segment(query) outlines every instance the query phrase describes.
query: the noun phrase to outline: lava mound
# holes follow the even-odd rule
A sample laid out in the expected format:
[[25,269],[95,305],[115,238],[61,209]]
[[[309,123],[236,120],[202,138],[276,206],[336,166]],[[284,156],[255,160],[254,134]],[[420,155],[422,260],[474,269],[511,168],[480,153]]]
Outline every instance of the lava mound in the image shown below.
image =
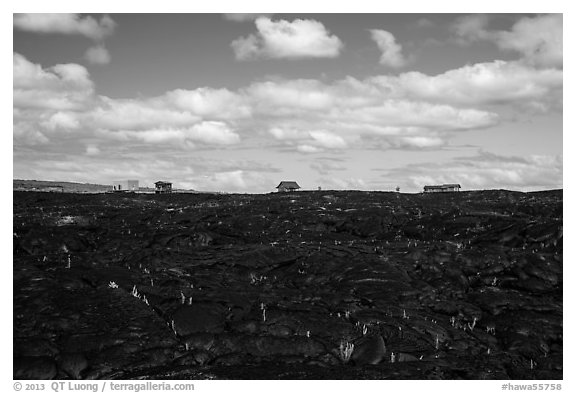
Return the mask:
[[563,191],[524,193],[499,190],[436,194],[406,194],[379,192],[320,191],[255,195],[173,194],[83,194],[14,192],[13,223],[14,379],[550,379],[563,378]]

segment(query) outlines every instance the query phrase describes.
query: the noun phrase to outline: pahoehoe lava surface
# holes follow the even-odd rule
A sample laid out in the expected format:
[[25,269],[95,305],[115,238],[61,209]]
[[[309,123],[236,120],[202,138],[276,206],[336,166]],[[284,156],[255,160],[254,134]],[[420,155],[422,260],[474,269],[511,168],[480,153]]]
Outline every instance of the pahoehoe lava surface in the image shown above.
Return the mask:
[[13,221],[13,285],[14,379],[136,379],[562,379],[563,329],[563,207],[561,190],[527,193],[496,190],[442,194],[405,194],[376,192],[328,191],[259,195],[174,194],[170,195],[119,194],[94,194],[88,195],[14,192]]

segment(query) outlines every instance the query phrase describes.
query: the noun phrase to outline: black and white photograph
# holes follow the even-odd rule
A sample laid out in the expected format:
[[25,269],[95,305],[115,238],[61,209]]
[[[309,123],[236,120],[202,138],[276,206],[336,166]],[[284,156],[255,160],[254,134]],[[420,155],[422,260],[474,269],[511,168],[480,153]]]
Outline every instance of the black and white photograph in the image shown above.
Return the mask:
[[12,260],[12,378],[24,387],[32,380],[47,382],[44,390],[78,391],[92,387],[86,380],[138,381],[143,392],[152,387],[145,382],[179,381],[181,391],[194,391],[193,381],[216,380],[404,380],[498,380],[489,391],[518,390],[515,384],[538,381],[551,390],[562,390],[564,329],[563,242],[563,13],[391,13],[379,12],[263,13],[140,13],[135,3],[128,13],[13,13]]

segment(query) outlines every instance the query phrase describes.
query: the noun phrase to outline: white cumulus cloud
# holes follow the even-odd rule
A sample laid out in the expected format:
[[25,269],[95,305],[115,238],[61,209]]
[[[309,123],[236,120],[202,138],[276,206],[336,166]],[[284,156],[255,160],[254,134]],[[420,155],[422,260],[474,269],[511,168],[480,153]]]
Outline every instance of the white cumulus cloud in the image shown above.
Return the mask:
[[360,178],[341,178],[325,176],[324,177],[317,179],[317,184],[325,190],[335,189],[352,190],[368,190],[368,185],[364,180]]
[[347,147],[346,141],[340,136],[330,132],[321,130],[319,131],[311,131],[310,135],[317,145],[324,148],[331,149],[343,149]]
[[521,53],[531,62],[537,65],[544,66],[557,66],[562,67],[563,63],[563,14],[554,14],[552,15],[545,15],[532,18],[523,18],[514,25],[511,31],[503,31],[499,33],[497,42],[499,46],[505,49],[513,50]]
[[317,146],[314,146],[306,144],[302,144],[297,146],[297,151],[301,153],[308,154],[320,153],[324,151],[323,149]]
[[403,73],[398,76],[384,76],[374,77],[370,80],[383,91],[388,91],[390,96],[399,97],[406,97],[461,106],[505,105],[513,105],[517,107],[536,104],[540,107],[551,109],[561,108],[562,104],[563,76],[562,70],[536,68],[521,62],[508,62],[498,60],[488,63],[478,63],[451,70],[439,75],[431,76],[418,72]]
[[96,94],[89,74],[85,68],[76,64],[63,64],[45,68],[14,53],[14,141],[18,143],[55,143],[66,135],[63,131],[74,132],[79,147],[99,142],[101,150],[109,143],[125,144],[134,141],[145,144],[166,144],[188,148],[208,148],[236,145],[254,140],[280,148],[310,154],[342,150],[380,147],[384,149],[429,150],[445,148],[456,134],[472,130],[479,130],[500,124],[503,109],[506,115],[529,111],[528,115],[562,110],[562,70],[536,67],[521,61],[498,61],[468,65],[436,75],[410,72],[357,79],[350,77],[328,82],[312,79],[285,80],[277,78],[255,82],[237,89],[203,87],[189,90],[177,89],[152,97],[116,99]]
[[198,143],[205,145],[230,145],[238,143],[240,139],[239,135],[226,124],[218,122],[204,122],[185,128],[150,128],[138,130],[114,129],[116,130],[103,129],[99,129],[97,133],[103,138],[121,141],[138,141],[150,144],[167,144],[187,148],[196,148]]
[[25,14],[14,14],[13,19],[14,28],[24,31],[39,33],[55,33],[73,35],[82,35],[96,41],[101,41],[106,37],[112,34],[117,24],[107,15],[103,16],[98,20],[90,16],[82,16],[78,14],[70,13],[27,13]]
[[112,99],[105,97],[100,97],[99,105],[91,111],[85,113],[86,121],[95,128],[112,129],[130,129],[175,128],[190,126],[199,122],[202,119],[188,111],[183,111],[166,105],[164,101],[160,99]]
[[264,113],[268,112],[272,115],[283,115],[295,112],[301,110],[328,110],[334,103],[335,98],[332,92],[328,91],[329,87],[316,80],[290,80],[288,81],[277,81],[257,82],[252,84],[246,89],[246,93],[250,98],[256,110]]
[[500,49],[515,51],[522,55],[523,59],[530,64],[541,67],[563,67],[563,14],[549,14],[522,18],[513,25],[510,30],[492,30],[488,28],[490,17],[486,15],[471,15],[462,17],[457,20],[453,27],[456,33],[464,39],[472,40],[485,40],[494,42]]
[[343,171],[347,169],[342,163],[325,160],[319,160],[314,162],[309,166],[316,171],[321,174],[328,174],[334,171]]
[[66,130],[71,130],[79,128],[80,124],[73,113],[67,112],[61,112],[59,111],[50,116],[50,117],[44,124],[45,127],[50,130],[59,130],[57,129]]
[[272,136],[278,140],[297,140],[306,138],[309,134],[304,131],[293,129],[289,129],[278,127],[274,127],[269,130],[269,132]]
[[255,189],[265,190],[269,188],[271,192],[275,184],[276,179],[271,179],[257,172],[241,169],[236,170],[212,172],[202,176],[196,176],[193,178],[194,188],[201,190],[213,191],[236,192],[251,192]]
[[320,21],[297,19],[291,22],[284,20],[274,21],[267,17],[258,17],[255,22],[258,32],[245,37],[241,37],[233,41],[231,45],[235,53],[237,59],[242,60],[257,58],[285,58],[289,59],[306,58],[333,58],[338,56],[343,47],[342,41],[336,36],[331,34]]
[[224,88],[220,89],[206,88],[199,88],[194,90],[187,90],[179,89],[171,91],[166,94],[167,99],[173,103],[177,108],[189,111],[204,118],[219,119],[230,119],[249,118],[251,115],[251,107],[241,95]]
[[402,53],[402,46],[396,42],[395,37],[388,31],[376,29],[370,29],[371,37],[376,43],[381,52],[380,63],[381,64],[395,68],[401,67],[405,65],[406,61]]
[[325,130],[319,130],[307,131],[290,128],[273,127],[268,131],[276,140],[281,141],[288,146],[293,146],[299,152],[308,154],[324,152],[326,150],[338,150],[345,149],[349,147],[348,143],[344,137],[332,132]]
[[392,145],[397,148],[404,148],[408,149],[413,148],[417,149],[436,148],[445,145],[445,141],[439,137],[431,136],[410,136],[406,137],[401,137],[396,139],[392,139],[391,142]]
[[93,83],[85,67],[75,64],[59,64],[46,69],[37,64],[31,62],[19,54],[13,53],[13,101],[14,107],[27,108],[33,107],[38,108],[62,110],[76,110],[84,108],[93,97]]
[[209,144],[218,145],[229,145],[239,143],[240,139],[239,135],[232,130],[226,123],[214,121],[205,121],[195,125],[190,129],[190,137],[194,140]]
[[90,64],[99,64],[101,65],[110,63],[110,54],[103,44],[106,38],[112,35],[117,25],[115,21],[106,14],[98,19],[91,16],[82,15],[74,13],[22,13],[20,14],[14,14],[13,19],[14,28],[23,31],[41,34],[53,34],[80,35],[90,39],[95,42],[95,45],[87,49],[84,55],[84,59]]

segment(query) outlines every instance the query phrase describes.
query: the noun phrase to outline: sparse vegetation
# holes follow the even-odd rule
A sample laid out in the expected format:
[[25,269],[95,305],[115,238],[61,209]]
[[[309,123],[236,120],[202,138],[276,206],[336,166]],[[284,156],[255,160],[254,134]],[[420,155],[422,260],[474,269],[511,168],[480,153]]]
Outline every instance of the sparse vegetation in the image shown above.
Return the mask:
[[[72,350],[88,360],[85,377],[101,378],[113,366],[117,377],[128,378],[136,371],[157,378],[159,367],[185,379],[191,370],[222,369],[254,376],[296,369],[308,378],[332,376],[334,362],[359,365],[377,363],[375,367],[343,367],[338,377],[396,378],[400,374],[416,379],[436,374],[444,378],[561,378],[562,354],[562,227],[561,193],[526,194],[501,192],[448,195],[416,195],[322,191],[292,195],[150,195],[16,193],[14,200],[14,357],[29,360],[29,337],[37,337],[63,354]],[[379,336],[385,341],[385,350],[374,359],[365,345],[373,346]],[[99,349],[111,340],[122,342],[102,356]],[[127,359],[143,359],[136,370]],[[418,368],[393,364],[418,361]],[[505,209],[523,214],[492,215]],[[37,367],[28,361],[16,367]],[[52,337],[69,337],[65,344]]]
[[341,359],[343,363],[348,363],[354,351],[354,344],[347,342],[344,343],[343,340],[340,344],[339,350],[340,358]]

